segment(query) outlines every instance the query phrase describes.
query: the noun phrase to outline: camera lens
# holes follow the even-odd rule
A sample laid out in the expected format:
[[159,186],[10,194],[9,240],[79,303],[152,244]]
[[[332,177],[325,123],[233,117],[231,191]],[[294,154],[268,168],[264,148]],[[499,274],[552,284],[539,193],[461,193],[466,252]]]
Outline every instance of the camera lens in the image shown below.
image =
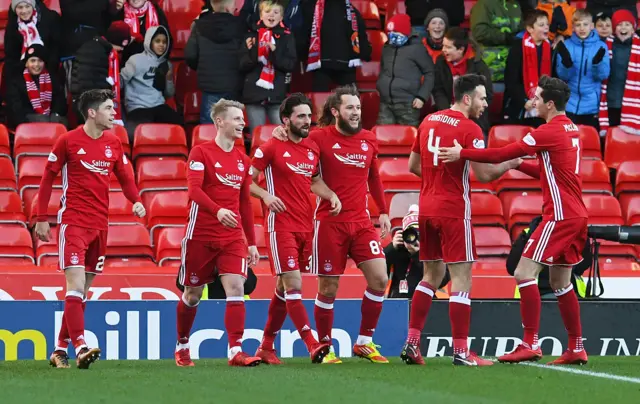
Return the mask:
[[417,243],[419,240],[419,232],[417,228],[413,227],[408,227],[408,228],[404,230],[402,234],[403,240],[405,243],[413,245]]

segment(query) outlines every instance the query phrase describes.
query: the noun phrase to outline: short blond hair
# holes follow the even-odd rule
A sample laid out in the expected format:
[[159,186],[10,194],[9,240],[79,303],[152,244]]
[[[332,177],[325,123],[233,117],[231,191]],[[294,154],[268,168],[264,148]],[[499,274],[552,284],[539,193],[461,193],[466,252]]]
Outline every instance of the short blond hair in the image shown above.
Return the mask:
[[574,13],[572,18],[572,22],[576,22],[584,19],[588,19],[593,22],[593,18],[591,14],[588,10],[584,9],[577,9]]
[[244,111],[245,105],[239,102],[231,100],[227,100],[223,98],[214,104],[211,109],[210,116],[211,120],[215,122],[215,119],[219,117],[223,117],[230,108],[237,108]]
[[259,4],[259,12],[262,13],[269,10],[273,7],[279,7],[283,13],[284,11],[284,7],[280,1],[278,0],[261,0]]

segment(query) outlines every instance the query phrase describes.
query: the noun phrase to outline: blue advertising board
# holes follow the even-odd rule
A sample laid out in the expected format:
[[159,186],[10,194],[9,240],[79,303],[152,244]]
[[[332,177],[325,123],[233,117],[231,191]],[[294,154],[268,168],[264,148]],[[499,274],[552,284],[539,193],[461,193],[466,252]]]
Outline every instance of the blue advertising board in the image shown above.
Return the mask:
[[[176,340],[176,301],[90,301],[85,312],[85,338],[89,346],[102,348],[102,359],[173,359]],[[0,360],[32,359],[45,360],[55,344],[63,313],[63,302],[49,301],[0,301]],[[201,301],[190,340],[192,358],[226,358],[228,347],[227,337],[224,327],[225,301]],[[401,350],[407,331],[409,305],[406,300],[389,300],[384,303],[382,314],[373,340],[383,347],[383,353],[396,354]],[[351,350],[359,331],[361,300],[336,300],[333,334],[334,346],[337,354],[342,357],[352,357]],[[247,311],[243,347],[246,352],[254,353],[262,337],[269,304],[268,300],[251,300],[246,302]],[[287,319],[282,330],[276,338],[275,347],[281,357],[286,358],[308,356],[307,351],[290,319]],[[306,300],[305,305],[308,313],[313,314],[314,300]]]

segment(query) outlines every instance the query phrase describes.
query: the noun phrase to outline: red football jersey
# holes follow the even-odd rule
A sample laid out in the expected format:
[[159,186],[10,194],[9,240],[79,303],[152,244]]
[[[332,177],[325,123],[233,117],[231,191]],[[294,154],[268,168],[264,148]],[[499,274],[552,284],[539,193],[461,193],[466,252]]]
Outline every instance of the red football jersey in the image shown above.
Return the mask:
[[454,138],[464,148],[484,148],[483,132],[479,126],[460,112],[447,109],[431,114],[424,119],[419,128],[417,137],[411,150],[421,155],[422,188],[420,194],[419,215],[465,219],[471,219],[470,186],[470,162],[461,160],[446,164],[438,160],[438,148],[443,147],[450,147],[454,145]]
[[61,199],[57,222],[91,229],[106,230],[108,225],[109,191],[111,174],[113,171],[122,184],[128,176],[132,182],[132,169],[124,153],[119,139],[114,135],[105,131],[102,136],[96,139],[91,138],[81,127],[64,134],[58,138],[48,158],[48,162],[45,169],[56,174],[62,170],[63,195]]
[[329,201],[321,200],[316,209],[315,216],[317,220],[340,222],[355,222],[370,220],[367,203],[368,183],[371,165],[376,161],[377,166],[378,147],[376,137],[372,132],[363,129],[358,134],[351,136],[342,135],[333,125],[312,131],[309,138],[317,144],[320,152],[320,163],[319,170],[322,177],[327,186],[336,193],[342,204],[342,210],[337,216],[333,216],[329,213],[331,208]]
[[577,126],[565,115],[559,115],[527,135],[518,142],[519,146],[530,155],[536,154],[540,167],[540,180],[543,193],[543,219],[559,221],[572,218],[587,218],[588,214],[582,198],[582,183],[580,175],[580,164],[582,156],[582,144]]
[[281,199],[285,205],[287,211],[277,214],[269,210],[265,216],[265,228],[270,232],[276,231],[297,232],[313,232],[313,209],[309,197],[312,177],[318,173],[319,151],[317,144],[307,137],[297,144],[291,141],[283,142],[275,139],[271,139],[256,150],[252,163],[253,167],[264,172],[267,190],[271,194]]
[[[252,181],[250,161],[248,157],[234,147],[231,151],[227,152],[218,146],[215,141],[209,141],[193,148],[190,153],[188,167],[188,177],[189,187],[199,186],[209,199],[222,208],[227,209],[235,213],[238,224],[235,228],[230,228],[223,225],[214,214],[199,206],[195,201],[191,200],[189,217],[186,236],[190,239],[205,241],[228,241],[242,239],[243,235],[242,218],[240,212],[240,205],[241,193],[248,190]],[[245,186],[247,190],[243,190]]]

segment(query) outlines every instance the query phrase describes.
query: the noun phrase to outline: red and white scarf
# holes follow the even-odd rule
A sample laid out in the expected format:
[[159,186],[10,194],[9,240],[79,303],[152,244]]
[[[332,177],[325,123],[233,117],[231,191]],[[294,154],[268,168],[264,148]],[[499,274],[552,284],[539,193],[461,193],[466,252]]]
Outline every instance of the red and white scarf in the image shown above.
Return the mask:
[[140,29],[140,23],[139,18],[145,15],[145,27],[147,30],[151,27],[158,26],[159,24],[158,15],[154,6],[150,1],[146,1],[144,5],[137,9],[133,8],[127,0],[124,4],[124,20],[131,28],[132,35],[141,34]]
[[[632,40],[632,45],[622,103],[620,126],[621,129],[628,133],[638,135],[640,134],[640,37],[634,33]],[[609,122],[607,96],[607,84],[608,80],[604,80],[602,84],[601,92],[599,113],[600,135],[604,137],[609,127]],[[612,50],[614,38],[612,36],[607,38],[606,42],[609,52],[609,57],[612,58]]]
[[27,94],[35,113],[42,115],[50,115],[51,111],[52,95],[52,85],[50,75],[46,69],[43,70],[39,76],[39,87],[34,81],[32,76],[26,68],[23,73],[24,79],[26,84]]
[[107,78],[107,82],[112,85],[112,90],[114,93],[114,108],[116,112],[116,116],[115,117],[116,123],[122,124],[122,111],[120,103],[121,99],[120,92],[121,88],[120,84],[119,59],[118,53],[113,49],[112,49],[109,56],[109,75]]
[[[542,60],[538,62],[538,54],[536,45],[530,34],[526,32],[522,40],[523,66],[523,80],[525,93],[530,100],[534,98],[539,79],[543,75],[550,76],[552,67],[551,58],[551,44],[546,39],[542,43]],[[536,110],[533,109],[524,114],[526,118],[537,116]]]
[[275,44],[275,39],[272,30],[262,26],[258,30],[258,62],[263,64],[259,79],[256,83],[257,86],[271,91],[274,87],[275,73],[274,67],[269,58],[271,51],[270,44]]
[[[325,3],[326,0],[317,0],[315,7],[311,31],[310,44],[307,63],[307,70],[308,72],[321,68],[321,32]],[[351,3],[351,0],[345,0],[346,14],[348,21],[350,21],[352,31],[351,40],[353,56],[349,61],[349,67],[354,67],[361,66],[362,63],[359,57],[360,53],[359,34],[357,19],[355,10]]]
[[33,14],[31,20],[26,22],[21,20],[18,16],[18,32],[22,35],[23,39],[21,56],[21,60],[24,59],[26,50],[33,44],[37,44],[44,45],[37,28],[37,12],[34,7]]

